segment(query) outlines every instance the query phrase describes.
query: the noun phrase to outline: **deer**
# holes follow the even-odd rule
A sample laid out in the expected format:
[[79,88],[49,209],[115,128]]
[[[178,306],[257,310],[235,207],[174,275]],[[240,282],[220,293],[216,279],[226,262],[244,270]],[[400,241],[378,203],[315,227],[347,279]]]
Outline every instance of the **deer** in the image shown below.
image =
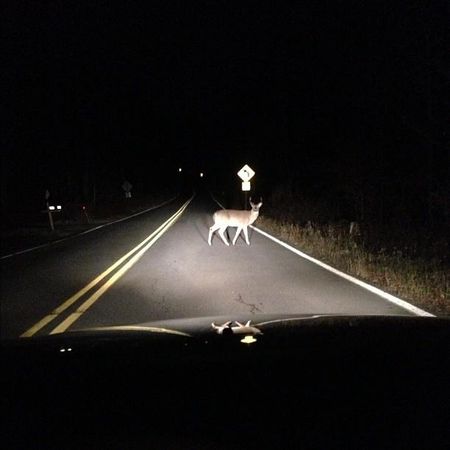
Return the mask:
[[211,240],[215,231],[217,231],[225,244],[229,247],[229,243],[224,234],[224,233],[228,226],[237,227],[236,233],[232,242],[234,246],[242,230],[243,230],[247,245],[250,245],[248,234],[248,226],[254,223],[259,214],[259,211],[263,203],[261,198],[259,203],[253,203],[251,197],[249,200],[251,207],[251,211],[243,210],[218,210],[213,215],[214,225],[211,226],[209,230],[208,243],[211,247]]

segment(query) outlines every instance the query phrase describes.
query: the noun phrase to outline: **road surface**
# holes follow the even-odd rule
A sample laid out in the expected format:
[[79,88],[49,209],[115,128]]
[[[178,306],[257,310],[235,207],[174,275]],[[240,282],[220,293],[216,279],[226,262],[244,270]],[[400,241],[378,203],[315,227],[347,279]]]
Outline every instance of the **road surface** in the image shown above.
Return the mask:
[[[208,230],[212,222],[211,215],[219,207],[209,195],[200,193],[189,202],[189,198],[180,198],[169,204],[144,214],[44,248],[0,261],[1,269],[1,338],[41,335],[99,326],[132,325],[149,321],[191,317],[225,315],[232,319],[234,315],[265,313],[372,314],[392,314],[411,315],[408,311],[304,259],[254,231],[249,229],[251,245],[247,246],[243,238],[239,238],[235,246],[226,247],[218,235],[214,235],[212,247],[207,244]],[[234,229],[230,229],[230,237],[234,236]]]

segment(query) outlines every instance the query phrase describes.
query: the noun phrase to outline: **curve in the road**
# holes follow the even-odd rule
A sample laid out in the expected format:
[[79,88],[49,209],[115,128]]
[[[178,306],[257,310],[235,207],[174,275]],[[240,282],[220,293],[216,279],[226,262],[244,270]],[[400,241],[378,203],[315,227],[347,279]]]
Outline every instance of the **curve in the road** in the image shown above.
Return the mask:
[[[301,257],[357,285],[371,292],[396,305],[399,306],[416,315],[421,316],[435,317],[434,315],[424,310],[378,288],[341,271],[340,271],[333,267],[304,253],[266,232],[250,224],[251,228],[265,237],[280,245]],[[211,196],[216,203],[223,209],[225,208],[211,193]]]

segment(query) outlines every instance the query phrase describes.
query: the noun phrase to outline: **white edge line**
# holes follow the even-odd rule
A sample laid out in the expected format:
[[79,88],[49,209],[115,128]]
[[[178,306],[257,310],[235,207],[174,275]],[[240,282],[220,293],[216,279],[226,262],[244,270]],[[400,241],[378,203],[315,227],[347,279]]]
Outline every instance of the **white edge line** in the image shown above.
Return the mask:
[[318,260],[304,253],[264,231],[263,231],[252,225],[249,225],[252,229],[296,254],[333,273],[377,295],[388,301],[397,305],[417,315],[422,316],[435,317],[434,315],[413,305],[378,288],[345,273],[338,270],[333,267]]
[[1,256],[0,260],[6,259],[11,257],[16,256],[33,251],[38,249],[47,247],[55,244],[60,243],[79,236],[84,235],[97,230],[116,223],[121,222],[161,207],[171,202],[178,197],[174,197],[162,203],[126,217],[110,222],[106,223],[72,235],[53,241],[45,243],[40,245],[16,252],[9,254]]
[[222,209],[226,209],[225,208],[214,196],[211,192],[209,192],[214,202],[216,202]]
[[[382,290],[343,272],[338,270],[333,267],[318,260],[304,253],[264,231],[263,231],[252,225],[250,227],[259,233],[298,255],[343,278],[381,297],[386,300],[399,306],[419,316],[434,317],[436,316],[434,315]],[[225,209],[223,205],[210,193],[211,196],[216,203],[223,209]]]

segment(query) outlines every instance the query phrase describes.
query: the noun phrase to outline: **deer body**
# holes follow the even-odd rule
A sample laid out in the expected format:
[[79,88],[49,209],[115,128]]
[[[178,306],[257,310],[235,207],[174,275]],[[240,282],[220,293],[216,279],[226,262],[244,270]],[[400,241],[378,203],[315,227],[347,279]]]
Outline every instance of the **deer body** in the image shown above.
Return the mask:
[[232,243],[234,245],[242,230],[244,234],[247,245],[251,245],[248,238],[248,226],[252,224],[257,218],[259,214],[259,210],[263,203],[253,204],[250,198],[250,204],[253,208],[249,211],[243,210],[220,210],[215,212],[213,216],[214,225],[209,228],[208,244],[211,245],[212,236],[216,230],[217,231],[225,244],[228,246],[229,244],[224,234],[226,228],[230,226],[237,227],[237,230]]

